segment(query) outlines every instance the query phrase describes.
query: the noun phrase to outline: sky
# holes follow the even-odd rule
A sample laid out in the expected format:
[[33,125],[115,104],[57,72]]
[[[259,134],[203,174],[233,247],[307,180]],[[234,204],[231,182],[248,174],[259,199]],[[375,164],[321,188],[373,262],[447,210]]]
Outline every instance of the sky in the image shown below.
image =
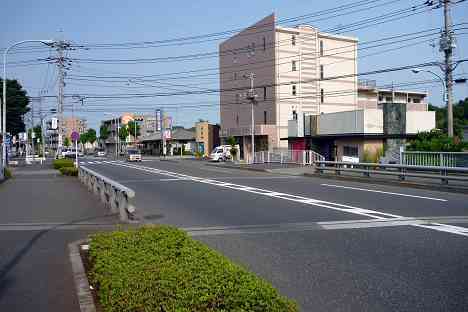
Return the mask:
[[[48,0],[35,1],[15,0],[2,0],[2,12],[9,12],[2,19],[3,29],[0,35],[0,51],[18,41],[32,39],[63,39],[71,42],[76,48],[67,52],[67,57],[74,59],[67,71],[65,91],[65,115],[73,114],[87,119],[89,127],[98,129],[100,121],[120,112],[143,113],[152,114],[156,108],[164,108],[174,119],[175,124],[190,127],[200,118],[219,123],[219,94],[163,96],[117,99],[85,99],[81,104],[73,95],[159,94],[204,88],[215,89],[219,88],[218,56],[213,55],[193,60],[166,61],[168,57],[198,53],[217,52],[219,43],[228,38],[220,36],[190,44],[142,45],[131,48],[114,45],[103,50],[103,44],[158,41],[245,28],[273,12],[279,20],[299,16],[356,2],[358,0],[338,0],[320,1],[300,0],[268,1],[264,0],[210,1],[161,1],[147,0],[143,1],[99,0],[62,1]],[[322,30],[328,30],[392,12],[408,12],[408,17],[361,29],[347,28],[342,34],[357,37],[361,43],[401,34],[440,28],[443,24],[442,9],[413,11],[409,7],[422,5],[425,1],[379,0],[347,11],[339,10],[335,18],[325,14],[286,25],[309,24]],[[7,67],[7,78],[19,80],[30,96],[45,95],[41,103],[33,101],[37,113],[40,104],[43,111],[56,107],[57,81],[56,64],[49,64],[44,59],[50,56],[56,56],[56,51],[38,43],[30,43],[12,50],[8,56]],[[438,36],[435,29],[431,36],[358,52],[358,73],[380,69],[443,60],[438,48]],[[456,5],[452,12],[453,24],[467,23],[456,26],[457,42],[454,59],[468,58],[468,0]],[[434,79],[430,74],[422,73],[416,75],[406,70],[364,77],[375,80],[379,86]],[[429,103],[440,106],[442,102],[442,90],[440,82],[433,82],[404,88],[429,92]],[[93,63],[88,60],[104,59],[122,60],[166,58],[142,64],[125,64],[119,61],[108,64]],[[455,101],[468,97],[468,84],[454,86]],[[466,77],[467,62],[457,67],[456,77]],[[201,69],[212,69],[204,72],[173,74]],[[142,80],[137,76],[154,76]],[[430,69],[439,74],[437,67]]]

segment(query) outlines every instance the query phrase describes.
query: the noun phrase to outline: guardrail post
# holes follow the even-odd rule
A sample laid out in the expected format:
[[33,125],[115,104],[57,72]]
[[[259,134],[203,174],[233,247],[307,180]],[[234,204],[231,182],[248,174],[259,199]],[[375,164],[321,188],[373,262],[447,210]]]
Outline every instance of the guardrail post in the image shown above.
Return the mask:
[[400,181],[404,181],[406,178],[406,168],[399,168],[400,175],[398,176]]
[[340,169],[340,165],[338,163],[335,168],[336,168],[335,171],[336,176],[337,175],[341,175],[341,171],[338,169]]
[[283,152],[280,152],[280,163],[283,164]]
[[446,178],[448,175],[448,171],[446,169],[442,169],[441,172],[441,183],[444,184],[448,184],[448,179]]
[[363,175],[367,177],[370,177],[370,166],[366,166],[363,168],[367,171],[362,173],[364,174]]

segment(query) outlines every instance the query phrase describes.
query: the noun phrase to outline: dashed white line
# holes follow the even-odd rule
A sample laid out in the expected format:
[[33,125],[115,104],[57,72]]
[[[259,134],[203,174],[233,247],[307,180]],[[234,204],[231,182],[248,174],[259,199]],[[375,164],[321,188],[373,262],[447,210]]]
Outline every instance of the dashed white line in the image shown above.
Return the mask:
[[353,187],[337,185],[329,184],[321,184],[321,186],[325,186],[337,188],[347,189],[354,190],[371,192],[376,193],[380,193],[384,194],[400,196],[416,198],[431,200],[437,201],[441,201],[446,202],[447,200],[445,199],[430,197],[414,195],[399,193],[391,192],[376,190],[368,189]]

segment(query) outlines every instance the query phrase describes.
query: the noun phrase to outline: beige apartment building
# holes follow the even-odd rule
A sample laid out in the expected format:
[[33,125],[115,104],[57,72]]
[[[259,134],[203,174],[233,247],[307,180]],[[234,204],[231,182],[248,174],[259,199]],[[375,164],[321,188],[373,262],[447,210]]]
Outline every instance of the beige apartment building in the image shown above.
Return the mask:
[[220,45],[220,86],[222,91],[220,97],[220,114],[221,128],[220,137],[225,138],[231,136],[236,137],[241,147],[241,156],[251,149],[251,105],[245,97],[251,82],[245,76],[251,73],[255,75],[254,84],[257,100],[254,106],[256,150],[287,148],[288,143],[279,139],[288,137],[288,120],[297,119],[298,134],[303,135],[303,116],[358,109],[357,87],[357,38],[329,34],[307,25],[290,28],[276,26],[274,13],[227,40]]
[[200,121],[195,124],[195,135],[197,146],[197,151],[202,152],[204,156],[208,156],[212,152],[214,148],[220,144],[219,139],[219,125],[215,124],[211,124],[207,121]]
[[427,93],[423,92],[396,90],[392,88],[378,88],[375,81],[357,79],[357,38],[325,33],[309,25],[300,25],[293,28],[276,26],[274,13],[220,44],[220,116],[221,128],[220,135],[222,139],[232,136],[236,138],[241,148],[240,157],[249,160],[251,153],[251,104],[247,96],[250,85],[249,74],[253,73],[256,98],[253,108],[255,123],[255,151],[261,151],[287,148],[293,150],[314,149],[331,160],[349,156],[362,159],[364,154],[380,149],[384,146],[387,153],[393,155],[406,139],[421,131],[426,131],[435,128],[435,112],[428,112]]

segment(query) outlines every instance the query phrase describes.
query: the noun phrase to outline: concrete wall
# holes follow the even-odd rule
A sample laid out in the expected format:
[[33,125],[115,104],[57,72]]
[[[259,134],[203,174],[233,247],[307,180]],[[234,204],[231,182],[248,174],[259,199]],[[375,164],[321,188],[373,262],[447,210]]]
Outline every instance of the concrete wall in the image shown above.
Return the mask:
[[369,110],[357,110],[333,113],[323,114],[318,117],[318,134],[322,135],[333,134],[369,133],[383,133],[383,115],[382,110],[376,109],[371,109]]
[[436,127],[436,117],[434,111],[407,111],[406,114],[406,133],[416,133],[426,131],[430,131]]

